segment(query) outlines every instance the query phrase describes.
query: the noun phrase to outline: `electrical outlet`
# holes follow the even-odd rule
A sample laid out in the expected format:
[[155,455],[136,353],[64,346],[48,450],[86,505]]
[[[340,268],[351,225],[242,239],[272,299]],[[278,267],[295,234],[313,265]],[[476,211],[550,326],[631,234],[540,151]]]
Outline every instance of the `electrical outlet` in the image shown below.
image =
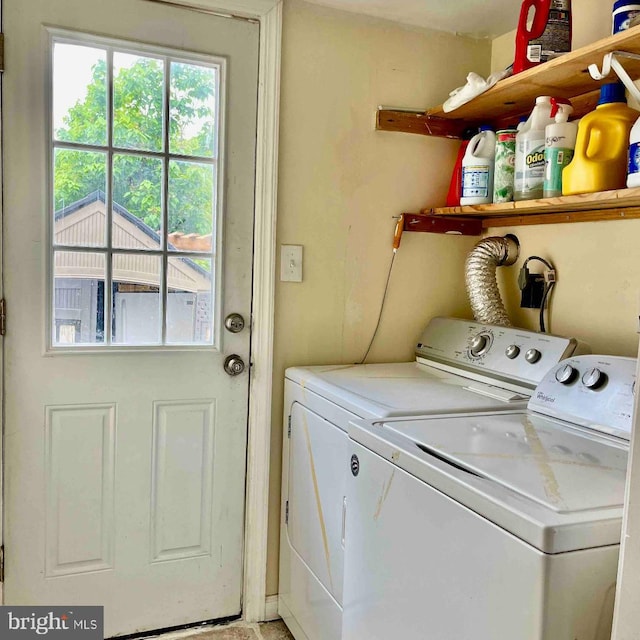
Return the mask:
[[521,289],[521,308],[540,309],[546,285],[542,274],[527,273],[524,277],[524,281],[520,283]]

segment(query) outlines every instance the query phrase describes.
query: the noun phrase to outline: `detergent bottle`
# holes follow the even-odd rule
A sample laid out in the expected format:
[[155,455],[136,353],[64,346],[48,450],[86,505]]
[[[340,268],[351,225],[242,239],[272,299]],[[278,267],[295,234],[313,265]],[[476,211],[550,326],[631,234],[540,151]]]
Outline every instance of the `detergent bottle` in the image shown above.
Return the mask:
[[543,188],[543,197],[554,197],[562,195],[562,173],[573,157],[577,137],[578,123],[567,121],[574,109],[568,100],[560,98],[551,98],[552,107],[550,116],[555,118],[555,123],[547,125],[545,132],[545,174]]
[[571,5],[571,0],[551,0],[546,27],[542,35],[529,42],[527,53],[529,60],[537,60],[545,62],[571,50],[572,36]]
[[629,143],[628,166],[628,174],[626,183],[627,187],[640,187],[640,118],[637,119],[630,132]]
[[[513,74],[518,73],[571,50],[572,33],[571,10],[571,0],[524,0],[521,9],[516,36],[515,58],[513,68]],[[534,12],[531,20],[529,13]]]
[[551,116],[551,96],[539,96],[529,118],[519,130],[516,136],[514,188],[514,197],[515,201],[543,198],[543,190],[545,163],[544,157],[545,145],[545,127],[555,121]]
[[460,200],[462,193],[462,163],[471,138],[478,132],[477,128],[473,129],[469,128],[464,131],[462,135],[463,139],[459,148],[454,166],[446,199],[445,206],[450,207],[455,207],[460,205]]
[[[529,43],[542,36],[546,27],[549,15],[551,0],[524,0],[521,7],[515,43],[515,55],[513,67],[513,73],[516,74],[527,69],[532,67],[541,62],[540,56],[535,60],[535,56],[529,57]],[[530,27],[528,24],[529,20],[529,15],[532,10],[534,11]]]
[[460,205],[474,205],[491,203],[493,196],[493,183],[496,140],[496,133],[488,126],[484,125],[480,127],[480,132],[471,138],[467,147],[462,163],[462,196],[460,200]]
[[568,166],[563,170],[562,191],[563,195],[569,195],[625,188],[627,173],[627,153],[631,128],[640,114],[627,106],[624,86],[620,83],[602,84],[599,103],[595,110],[584,116],[579,123],[574,157]]

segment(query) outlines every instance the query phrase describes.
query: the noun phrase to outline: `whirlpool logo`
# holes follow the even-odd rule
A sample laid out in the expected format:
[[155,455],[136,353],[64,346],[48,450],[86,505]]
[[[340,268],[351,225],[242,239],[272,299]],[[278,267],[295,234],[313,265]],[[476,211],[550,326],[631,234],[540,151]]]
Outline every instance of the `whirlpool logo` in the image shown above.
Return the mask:
[[0,611],[0,640],[26,640],[32,638],[62,639],[103,640],[103,606],[85,606],[69,608],[59,607],[1,606]]

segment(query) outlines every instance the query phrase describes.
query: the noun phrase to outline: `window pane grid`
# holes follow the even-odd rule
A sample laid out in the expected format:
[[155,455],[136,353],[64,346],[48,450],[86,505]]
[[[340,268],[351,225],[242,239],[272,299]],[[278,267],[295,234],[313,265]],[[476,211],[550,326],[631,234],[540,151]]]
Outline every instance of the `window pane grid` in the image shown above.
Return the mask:
[[[104,307],[104,331],[99,345],[213,345],[214,290],[216,257],[214,237],[217,205],[220,66],[164,55],[153,58],[162,66],[162,134],[161,149],[133,148],[114,143],[116,126],[121,126],[129,114],[121,108],[119,125],[115,120],[116,96],[114,56],[127,62],[126,51],[131,69],[142,60],[151,59],[148,53],[103,46],[106,57],[106,145],[84,140],[60,140],[55,131],[51,142],[53,151],[99,152],[106,155],[106,184],[103,192],[91,195],[104,204],[106,240],[97,246],[86,241],[75,244],[56,241],[55,229],[51,241],[54,255],[60,247],[72,255],[100,254],[104,257],[105,279],[101,300]],[[188,108],[181,143],[197,151],[195,155],[182,148],[172,152],[171,112],[172,108],[172,71],[177,63],[195,75],[209,76],[216,81],[207,89],[208,101],[194,102],[190,121]],[[160,218],[138,218],[123,207],[114,197],[145,200],[147,207],[153,200],[146,177],[154,159],[161,163],[160,196],[154,207],[159,209]],[[135,226],[138,234],[146,234],[144,247],[122,246],[115,231],[125,223]],[[69,346],[72,336],[79,335],[77,327],[53,327],[52,346]],[[184,184],[192,190],[189,200],[175,200],[171,171],[174,175],[182,173],[182,182],[176,181],[176,189]],[[158,298],[158,339],[153,339],[152,296]],[[141,310],[148,314],[150,323],[147,339],[141,332]],[[56,301],[69,300],[69,295],[54,290],[52,306],[55,318]],[[144,271],[143,264],[149,260],[159,260],[155,272]],[[195,140],[186,136],[195,126],[201,129]],[[129,341],[124,334],[128,331],[134,336]],[[193,308],[191,321],[185,312]],[[135,183],[134,174],[141,176],[139,184]],[[171,210],[179,213],[170,221]],[[116,171],[120,162],[126,170]],[[140,171],[130,171],[137,163]],[[119,72],[127,66],[116,66]],[[125,103],[120,95],[120,108]],[[126,263],[130,268],[119,268]]]
[[107,119],[108,153],[109,158],[108,167],[108,189],[105,214],[107,223],[107,245],[108,253],[106,265],[105,309],[108,319],[105,325],[105,336],[107,345],[111,345],[113,341],[113,268],[112,239],[113,231],[112,227],[113,191],[113,152],[112,148],[113,142],[113,51],[110,47],[107,51],[107,68],[108,88],[106,101],[107,105]]
[[[166,253],[169,245],[168,236],[169,231],[168,222],[168,217],[169,195],[168,189],[169,173],[169,158],[165,156],[163,163],[162,227],[163,231],[163,248],[165,252],[162,259],[162,267],[163,279],[161,293],[161,303],[163,311],[162,315],[161,334],[163,344],[166,343],[167,331],[167,316],[168,290],[167,282],[168,276],[168,259]],[[170,115],[170,63],[166,60],[164,68],[164,81],[163,104],[164,113],[168,115],[163,124],[163,149],[166,154],[170,151],[169,141],[170,127],[167,121]]]
[[[148,157],[167,158],[171,160],[182,161],[189,161],[216,166],[218,163],[218,159],[191,155],[186,155],[173,152],[169,153],[139,150],[114,146],[110,148],[115,154]],[[106,152],[110,147],[104,146],[54,140],[52,144],[55,149],[62,149],[92,151],[101,151]]]

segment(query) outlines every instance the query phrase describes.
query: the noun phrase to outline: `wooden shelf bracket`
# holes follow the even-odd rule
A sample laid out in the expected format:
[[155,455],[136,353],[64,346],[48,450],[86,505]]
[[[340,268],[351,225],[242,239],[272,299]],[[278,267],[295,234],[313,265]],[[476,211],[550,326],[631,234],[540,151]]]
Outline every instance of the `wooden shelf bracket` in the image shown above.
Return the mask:
[[466,129],[470,126],[468,122],[454,119],[447,119],[429,115],[423,110],[414,110],[385,107],[379,107],[376,114],[376,129],[383,131],[414,133],[424,135],[457,139],[461,139]]
[[480,218],[453,216],[436,216],[421,214],[405,213],[401,215],[404,222],[403,227],[403,231],[416,232],[424,232],[444,234],[478,236],[482,234],[483,230],[482,220]]

